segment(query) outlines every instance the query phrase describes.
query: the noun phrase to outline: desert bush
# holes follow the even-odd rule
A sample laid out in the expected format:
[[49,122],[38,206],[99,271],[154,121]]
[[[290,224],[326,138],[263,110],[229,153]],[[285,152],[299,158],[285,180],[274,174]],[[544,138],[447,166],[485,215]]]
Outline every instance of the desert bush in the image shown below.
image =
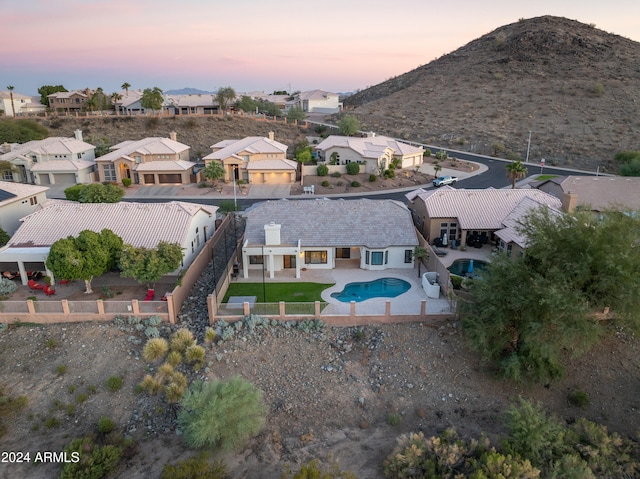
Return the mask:
[[423,154],[424,157],[430,157],[432,153],[430,149],[429,148],[425,148]]
[[330,184],[328,180],[324,180],[323,182],[322,180],[321,186],[325,187],[329,187]]
[[388,169],[384,171],[383,176],[386,178],[390,179],[395,178],[395,170],[393,169]]
[[568,394],[568,399],[571,405],[581,408],[587,408],[590,402],[589,396],[586,392],[579,390],[574,390]]
[[448,157],[448,153],[444,150],[439,150],[435,155],[436,159],[441,160],[446,160]]
[[361,186],[360,182],[356,181],[352,181],[351,184],[352,187],[359,187]]
[[164,358],[169,350],[169,344],[167,340],[163,338],[150,338],[144,346],[142,356],[145,361],[150,362],[156,361]]
[[186,388],[188,384],[188,381],[185,375],[180,372],[176,371],[171,376],[169,379],[170,382],[182,387],[182,388]]
[[132,183],[132,182],[131,178],[123,178],[122,181],[123,186],[126,188],[130,187]]
[[193,344],[187,348],[185,354],[185,358],[188,363],[192,364],[196,370],[203,366],[204,361],[206,353],[204,348],[201,345]]
[[461,289],[461,286],[463,282],[464,278],[460,276],[451,274],[453,275],[450,275],[450,279],[453,289],[457,290]]
[[168,363],[163,363],[158,369],[157,373],[156,373],[155,377],[158,381],[162,382],[166,380],[171,377],[174,373],[175,372],[173,366]]
[[343,175],[340,172],[336,171],[332,173],[331,172],[331,176],[335,178],[339,178]]
[[288,469],[281,477],[284,479],[357,479],[356,475],[349,471],[342,471],[337,463],[332,461],[328,464],[322,464],[318,459],[314,459],[301,465],[298,471],[294,473]]
[[377,180],[377,176],[373,174],[370,174],[369,177],[369,181],[371,182],[375,182]]
[[106,380],[105,385],[108,391],[113,392],[115,392],[121,389],[123,384],[123,380],[122,376],[111,376]]
[[214,328],[208,327],[207,327],[205,331],[204,338],[205,343],[209,344],[215,341],[217,335]]
[[604,85],[600,82],[595,82],[590,88],[591,93],[597,96],[601,96],[603,95],[605,90]]
[[3,297],[11,295],[12,293],[16,291],[17,287],[16,283],[13,281],[3,277],[1,278],[0,279],[0,298]]
[[106,416],[104,416],[98,420],[97,426],[100,433],[104,435],[111,433],[115,428],[115,424],[112,419]]
[[162,383],[152,376],[147,374],[140,383],[140,387],[148,393],[154,395],[158,393],[162,388]]
[[166,362],[171,365],[171,366],[176,367],[181,364],[182,360],[182,355],[177,351],[171,351],[168,355],[166,359]]
[[185,387],[178,384],[174,382],[170,382],[165,388],[165,396],[169,404],[175,404],[179,402],[182,398],[185,391]]
[[386,418],[386,420],[387,424],[391,426],[395,426],[399,424],[401,421],[401,416],[397,413],[389,413]]
[[64,451],[70,459],[77,458],[77,462],[65,462],[59,477],[61,479],[76,479],[80,478],[89,479],[98,479],[106,477],[114,471],[122,458],[123,450],[122,446],[110,444],[102,445],[97,444],[91,437],[73,439]]
[[329,171],[329,170],[328,166],[324,165],[319,165],[316,170],[317,176],[327,176]]
[[359,173],[360,171],[360,166],[358,163],[354,162],[349,162],[351,163],[347,163],[346,168],[347,173],[351,175],[355,175]]
[[165,465],[162,472],[161,479],[225,479],[228,477],[226,471],[226,465],[221,461],[216,461],[210,464],[205,454],[201,454],[196,458],[191,458],[174,463]]
[[0,385],[0,438],[6,433],[7,429],[6,421],[12,422],[16,415],[21,411],[25,409],[28,403],[28,398],[25,396],[18,396],[14,397],[6,394],[5,390]]
[[193,344],[195,340],[191,331],[185,328],[182,328],[173,333],[170,340],[171,346],[171,350],[180,352],[182,355],[187,349],[187,348]]
[[178,414],[178,425],[183,434],[184,441],[189,447],[198,448],[210,448],[219,447],[223,449],[231,449],[240,446],[249,438],[257,434],[263,427],[267,410],[263,398],[262,392],[247,381],[238,376],[226,380],[209,382],[196,381],[186,391],[180,403],[181,408]]
[[67,371],[67,369],[68,369],[66,365],[58,365],[55,370],[57,375],[60,376],[64,375]]
[[84,187],[85,186],[81,184],[77,184],[77,185],[72,186],[64,190],[65,198],[70,201],[79,201],[80,194]]

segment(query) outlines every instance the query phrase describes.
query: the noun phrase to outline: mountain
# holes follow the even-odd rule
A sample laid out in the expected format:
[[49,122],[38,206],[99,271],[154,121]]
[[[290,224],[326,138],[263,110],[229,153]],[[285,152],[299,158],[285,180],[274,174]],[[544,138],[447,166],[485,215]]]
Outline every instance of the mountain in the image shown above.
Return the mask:
[[207,94],[211,94],[214,92],[203,91],[205,90],[201,90],[194,88],[186,87],[179,89],[166,91],[164,92],[165,94],[174,95],[188,95]]
[[598,167],[613,172],[612,158],[619,150],[640,149],[640,43],[598,29],[594,26],[563,18],[545,16],[520,21],[501,27],[430,63],[357,93],[344,100],[345,110],[361,119],[361,128],[410,140],[467,151],[513,158],[526,156],[529,132],[531,136],[530,161],[536,162],[545,157],[547,163],[593,170]]

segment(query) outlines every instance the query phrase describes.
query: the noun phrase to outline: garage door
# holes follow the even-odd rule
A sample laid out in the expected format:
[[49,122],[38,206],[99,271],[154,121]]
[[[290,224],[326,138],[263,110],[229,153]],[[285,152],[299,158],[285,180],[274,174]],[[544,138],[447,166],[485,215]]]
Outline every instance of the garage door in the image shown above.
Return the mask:
[[286,184],[290,183],[290,175],[287,173],[266,173],[265,176],[265,183],[272,184]]
[[75,174],[71,173],[58,173],[60,174],[55,174],[53,175],[55,183],[58,184],[74,184],[76,183],[76,179]]
[[144,183],[148,185],[151,184],[155,184],[155,178],[154,174],[144,174]]
[[38,176],[40,185],[49,185],[50,183],[50,179],[48,174],[39,174]]
[[177,173],[179,174],[160,174],[158,175],[159,183],[162,184],[181,184],[181,174]]

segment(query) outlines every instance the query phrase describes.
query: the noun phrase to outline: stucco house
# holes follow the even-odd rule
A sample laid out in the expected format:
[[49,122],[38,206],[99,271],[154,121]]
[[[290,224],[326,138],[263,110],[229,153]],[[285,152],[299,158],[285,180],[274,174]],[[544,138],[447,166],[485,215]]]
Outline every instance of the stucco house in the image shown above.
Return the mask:
[[225,169],[225,182],[243,180],[253,184],[283,184],[294,183],[296,179],[297,162],[286,158],[288,146],[275,140],[274,133],[270,132],[268,138],[255,136],[245,138],[241,140],[223,140],[211,146],[213,152],[202,158],[207,165],[213,161],[219,162]]
[[0,160],[9,161],[17,168],[18,172],[5,172],[3,180],[24,183],[32,183],[42,185],[51,185],[56,184],[69,185],[92,182],[95,165],[95,146],[83,141],[82,130],[75,130],[75,138],[57,137],[52,137],[41,140],[34,140],[21,144],[5,145],[9,151],[0,155]]
[[532,187],[550,194],[566,203],[566,212],[572,212],[577,208],[587,209],[598,215],[608,209],[620,209],[635,212],[640,212],[640,177],[598,176],[569,176],[552,178],[539,182],[530,183]]
[[293,99],[288,100],[286,104],[286,110],[297,107],[308,113],[315,113],[332,114],[341,111],[342,105],[339,99],[339,94],[328,92],[321,90],[311,90],[298,93],[293,96]]
[[[23,116],[30,113],[40,113],[45,111],[46,107],[40,103],[38,97],[32,97],[15,92],[4,91],[0,90],[0,108],[5,116]],[[15,107],[15,112],[13,111]]]
[[141,105],[142,91],[137,90],[120,91],[121,97],[114,106],[118,115],[126,115],[128,116],[142,114],[144,110]]
[[405,195],[416,227],[428,242],[433,243],[438,239],[442,240],[446,234],[448,244],[453,241],[461,246],[466,246],[470,237],[474,238],[473,245],[480,247],[485,244],[492,244],[510,254],[519,254],[525,247],[524,239],[515,233],[515,223],[534,206],[547,207],[559,212],[563,206],[561,200],[541,191],[533,189],[455,189],[447,186],[436,189],[427,190],[417,189]]
[[415,146],[384,136],[380,136],[370,133],[366,138],[334,135],[327,137],[314,148],[317,153],[318,160],[328,162],[335,159],[336,164],[343,165],[352,162],[362,163],[366,165],[365,172],[372,174],[378,174],[388,168],[394,159],[400,161],[401,168],[416,168],[422,164],[424,149],[419,146]]
[[22,224],[15,233],[8,244],[0,253],[0,271],[19,271],[24,285],[27,281],[27,271],[46,271],[47,275],[53,278],[51,272],[47,270],[45,264],[51,245],[59,239],[77,235],[84,230],[99,232],[106,228],[111,230],[123,239],[124,243],[138,247],[155,248],[160,241],[180,243],[183,249],[183,259],[180,269],[187,268],[202,249],[206,241],[214,234],[217,207],[176,201],[167,203],[140,203],[124,202],[112,204],[82,204],[64,201],[50,201],[47,205],[22,219]]
[[219,113],[219,105],[214,94],[184,94],[182,95],[166,95],[165,98],[164,110],[176,115],[209,115]]
[[383,270],[391,268],[414,268],[413,251],[418,242],[409,210],[402,203],[392,200],[371,200],[367,199],[349,200],[332,200],[324,198],[312,200],[285,200],[269,201],[256,204],[243,212],[246,218],[245,241],[242,247],[243,277],[248,278],[250,270],[264,270],[268,278],[274,278],[276,273],[285,269],[295,270],[295,277],[300,279],[302,269],[331,269],[350,266],[368,270]]
[[75,90],[68,92],[57,92],[47,96],[49,103],[49,108],[55,111],[68,112],[66,113],[75,112],[79,112],[85,109],[88,102],[92,95],[92,91],[88,88],[84,90]]
[[196,180],[192,177],[195,163],[189,161],[190,147],[178,142],[176,132],[170,132],[170,138],[151,137],[135,141],[131,140],[125,141],[111,147],[110,152],[96,159],[98,170],[99,181],[110,181],[121,183],[124,178],[130,178],[133,184],[147,185],[162,184],[190,184]]
[[11,182],[0,181],[0,228],[12,236],[20,225],[20,219],[32,213],[38,209],[40,205],[46,201],[46,192],[49,188],[48,187]]

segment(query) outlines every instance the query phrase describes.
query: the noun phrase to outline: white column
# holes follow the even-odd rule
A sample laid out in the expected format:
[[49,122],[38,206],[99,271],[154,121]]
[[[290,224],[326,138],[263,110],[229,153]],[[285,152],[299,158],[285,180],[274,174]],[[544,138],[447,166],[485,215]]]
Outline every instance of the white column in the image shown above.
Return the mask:
[[272,252],[273,251],[269,251],[268,257],[269,259],[269,276],[272,280],[274,277],[274,269],[275,268],[274,261],[274,256]]

